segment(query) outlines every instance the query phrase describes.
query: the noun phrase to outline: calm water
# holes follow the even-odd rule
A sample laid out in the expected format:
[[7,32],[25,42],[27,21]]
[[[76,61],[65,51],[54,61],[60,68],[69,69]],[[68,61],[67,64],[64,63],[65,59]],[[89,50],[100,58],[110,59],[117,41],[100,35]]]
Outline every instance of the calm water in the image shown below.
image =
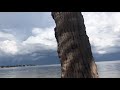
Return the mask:
[[[60,65],[38,65],[40,66],[35,66],[21,67],[5,68],[0,68],[0,78],[60,78]],[[118,61],[108,61],[100,62],[96,62],[97,65],[100,78],[120,78],[120,60]]]

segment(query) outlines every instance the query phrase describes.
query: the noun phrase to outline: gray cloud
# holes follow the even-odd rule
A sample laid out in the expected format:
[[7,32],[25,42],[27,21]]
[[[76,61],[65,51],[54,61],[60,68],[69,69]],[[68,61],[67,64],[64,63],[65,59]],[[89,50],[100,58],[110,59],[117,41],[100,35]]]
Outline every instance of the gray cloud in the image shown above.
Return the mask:
[[31,35],[31,32],[32,28],[43,28],[50,27],[54,25],[54,22],[51,16],[51,13],[49,12],[0,12],[0,31],[2,31],[6,32],[11,33],[16,36],[16,39],[17,37],[20,41],[21,39],[23,40],[27,38],[27,37]]
[[52,50],[56,51],[57,47],[56,38],[55,40],[54,33],[54,28],[52,27],[48,28],[33,28],[32,33],[32,35],[27,38],[27,39],[21,42],[20,42],[16,39],[15,39],[14,35],[6,33],[0,33],[1,34],[1,38],[2,38],[6,39],[2,41],[0,43],[0,51],[4,52],[4,53],[13,55],[22,54],[32,53],[33,52],[47,50]]
[[[119,32],[120,34],[120,20],[119,22],[120,13],[116,12],[117,13],[113,12],[115,13],[111,12],[84,12],[83,15],[85,20],[86,30],[88,35],[90,39],[91,44],[94,46],[94,51],[92,51],[100,54],[111,53],[120,51],[119,49],[120,43],[119,44],[120,37]],[[117,50],[116,48],[117,46]]]

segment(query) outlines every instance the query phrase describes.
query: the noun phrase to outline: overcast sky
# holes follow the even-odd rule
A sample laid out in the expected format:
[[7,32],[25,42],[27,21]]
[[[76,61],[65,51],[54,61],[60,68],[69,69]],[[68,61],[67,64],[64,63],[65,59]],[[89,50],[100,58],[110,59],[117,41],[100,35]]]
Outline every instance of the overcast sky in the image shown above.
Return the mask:
[[[42,54],[44,51],[45,50],[49,50],[47,51],[53,50],[51,51],[56,51],[57,47],[56,40],[54,36],[54,30],[55,24],[51,16],[51,13],[49,12],[0,12],[0,57],[7,56],[23,55],[34,52],[38,52]],[[82,12],[85,21],[86,29],[88,36],[89,36],[93,54],[99,55],[118,54],[120,53],[120,13],[118,12]],[[119,61],[120,57],[117,58]]]

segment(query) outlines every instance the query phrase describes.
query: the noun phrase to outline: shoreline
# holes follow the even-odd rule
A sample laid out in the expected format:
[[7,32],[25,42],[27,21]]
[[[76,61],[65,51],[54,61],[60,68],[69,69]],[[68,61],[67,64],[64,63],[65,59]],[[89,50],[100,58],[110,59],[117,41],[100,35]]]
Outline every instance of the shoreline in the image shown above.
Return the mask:
[[[27,65],[13,65],[9,66],[11,65],[5,66],[0,66],[0,68],[10,68],[17,67],[21,67],[34,66],[39,66],[37,65],[29,64]],[[112,63],[117,63],[113,61],[115,61],[120,62],[120,60],[116,60],[112,61],[113,60],[109,61],[105,60],[107,61],[99,61],[95,62],[96,64],[101,63],[109,63],[107,62]],[[41,65],[41,67],[52,66],[56,66],[56,64],[50,64],[51,65]],[[58,65],[60,66],[62,64],[57,64]]]
[[18,67],[22,67],[31,66],[35,66],[37,65],[33,65],[29,64],[31,65],[17,65],[5,66],[0,66],[0,68],[7,68]]

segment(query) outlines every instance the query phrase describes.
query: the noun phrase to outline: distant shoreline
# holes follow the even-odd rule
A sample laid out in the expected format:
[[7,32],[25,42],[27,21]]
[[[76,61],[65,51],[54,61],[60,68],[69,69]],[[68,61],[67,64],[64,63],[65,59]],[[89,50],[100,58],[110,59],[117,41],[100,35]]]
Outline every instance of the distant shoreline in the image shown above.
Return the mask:
[[[5,66],[0,66],[0,68],[8,68],[17,67],[21,67],[34,66],[39,66],[37,65],[29,64],[27,65],[13,65],[9,66],[11,65]],[[107,61],[109,60],[106,60],[102,61],[95,61],[96,64],[101,63],[108,63],[106,62],[113,63],[114,61],[119,61],[120,63],[120,60],[111,60]],[[48,65],[41,65],[42,67],[45,66],[56,66],[56,64],[52,64]],[[59,63],[58,65],[60,65]],[[117,62],[115,62],[115,63],[116,63]]]
[[37,65],[33,65],[29,64],[31,65],[18,65],[6,66],[0,66],[0,68],[7,68],[18,67],[22,67],[31,66],[35,66]]

